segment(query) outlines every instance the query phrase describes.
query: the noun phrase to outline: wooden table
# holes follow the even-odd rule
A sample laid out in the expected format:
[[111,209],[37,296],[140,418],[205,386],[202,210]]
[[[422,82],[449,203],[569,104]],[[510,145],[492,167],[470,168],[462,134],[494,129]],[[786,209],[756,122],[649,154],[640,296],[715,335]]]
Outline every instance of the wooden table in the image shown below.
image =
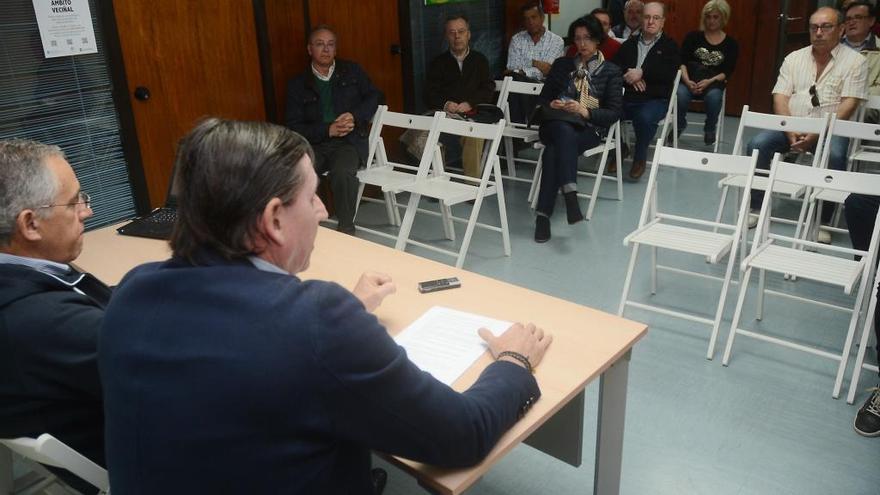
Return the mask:
[[[394,457],[389,460],[418,479],[428,490],[443,494],[460,494],[471,486],[510,450],[523,441],[577,467],[581,463],[584,388],[596,378],[600,378],[594,494],[617,494],[619,490],[629,358],[632,346],[648,332],[645,325],[509,284],[326,229],[320,227],[309,269],[300,276],[305,279],[331,280],[351,289],[363,271],[374,270],[390,274],[397,286],[397,293],[387,298],[375,313],[393,336],[431,307],[439,305],[510,321],[533,322],[553,334],[554,341],[535,374],[543,395],[529,412],[506,433],[483,462],[469,469],[444,469]],[[167,258],[170,252],[166,242],[117,235],[114,226],[86,233],[83,252],[74,264],[114,286],[129,269],[138,264]],[[417,290],[418,281],[457,276],[463,285],[459,289],[421,295]],[[466,390],[492,360],[487,352],[453,385],[456,390]]]

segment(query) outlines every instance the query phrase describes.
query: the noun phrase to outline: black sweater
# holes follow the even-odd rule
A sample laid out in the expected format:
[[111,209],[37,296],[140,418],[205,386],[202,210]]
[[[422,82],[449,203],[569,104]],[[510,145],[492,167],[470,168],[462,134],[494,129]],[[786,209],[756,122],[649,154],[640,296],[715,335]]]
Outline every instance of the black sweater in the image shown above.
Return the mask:
[[428,68],[424,99],[428,109],[433,110],[442,109],[448,100],[456,103],[467,102],[474,106],[481,103],[493,103],[494,83],[490,73],[488,61],[483,54],[471,49],[460,69],[454,56],[448,51],[444,52],[433,59]]

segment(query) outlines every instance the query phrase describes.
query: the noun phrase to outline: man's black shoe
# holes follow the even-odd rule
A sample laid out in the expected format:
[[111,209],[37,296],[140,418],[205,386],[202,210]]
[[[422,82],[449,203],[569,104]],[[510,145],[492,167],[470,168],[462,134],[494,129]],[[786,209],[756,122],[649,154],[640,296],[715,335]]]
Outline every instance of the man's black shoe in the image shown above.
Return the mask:
[[863,405],[858,412],[854,421],[854,428],[857,433],[863,436],[870,437],[880,436],[880,386],[872,388],[872,394]]
[[713,130],[713,132],[705,132],[704,135],[704,144],[707,145],[714,145],[716,140],[716,134]]
[[538,243],[544,243],[548,241],[551,237],[550,221],[548,217],[541,215],[536,216],[536,225],[535,229],[534,240]]
[[377,495],[382,495],[382,494],[387,483],[387,472],[380,468],[373,468],[371,472],[374,489],[374,493]]

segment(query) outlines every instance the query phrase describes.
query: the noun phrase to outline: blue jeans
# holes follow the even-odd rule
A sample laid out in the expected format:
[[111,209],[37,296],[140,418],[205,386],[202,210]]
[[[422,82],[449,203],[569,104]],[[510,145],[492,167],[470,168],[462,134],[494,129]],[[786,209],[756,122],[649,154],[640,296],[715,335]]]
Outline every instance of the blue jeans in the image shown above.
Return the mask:
[[538,194],[537,211],[548,217],[552,216],[558,192],[563,186],[571,186],[566,190],[576,190],[577,170],[577,161],[581,153],[600,144],[600,139],[592,127],[578,128],[571,123],[553,120],[542,123],[539,132],[540,140],[545,146],[542,157],[542,172]]
[[[782,131],[763,131],[752,138],[747,145],[746,154],[750,155],[754,149],[758,149],[757,167],[765,170],[770,168],[770,163],[775,152],[787,153],[790,149],[788,138]],[[846,155],[850,139],[834,135],[831,140],[828,167],[835,170],[845,170],[847,161]],[[753,190],[751,194],[751,209],[759,209],[763,200],[763,191]],[[835,205],[827,204],[823,208],[821,221],[827,223],[832,217]]]
[[679,84],[677,91],[678,120],[677,124],[679,134],[682,133],[687,126],[687,109],[691,101],[695,99],[704,101],[706,115],[706,119],[704,129],[704,133],[715,133],[722,103],[723,90],[718,88],[710,88],[701,95],[695,95],[683,84]]
[[658,126],[658,122],[665,117],[668,107],[669,101],[665,99],[653,99],[644,101],[630,102],[624,102],[623,106],[625,118],[631,120],[634,130],[636,139],[633,157],[633,161],[646,161],[647,157],[647,151],[653,138]]

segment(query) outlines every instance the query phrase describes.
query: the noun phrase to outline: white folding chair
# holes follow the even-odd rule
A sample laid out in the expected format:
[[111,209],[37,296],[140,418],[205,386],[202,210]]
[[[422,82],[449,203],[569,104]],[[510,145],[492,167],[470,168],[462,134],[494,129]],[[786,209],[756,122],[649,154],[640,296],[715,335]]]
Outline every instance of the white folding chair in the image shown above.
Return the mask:
[[[485,140],[483,149],[481,177],[477,178],[447,172],[443,168],[441,159],[435,154],[433,174],[431,174],[431,164],[423,159],[414,181],[400,185],[399,190],[411,193],[395,248],[403,251],[408,243],[431,250],[456,257],[456,267],[462,267],[471,240],[474,228],[478,226],[490,230],[501,233],[505,257],[510,255],[510,241],[502,181],[497,153],[506,123],[503,119],[495,124],[483,124],[441,117],[436,128],[438,132],[429,134],[429,145],[435,146],[440,133],[447,133],[459,136]],[[452,221],[466,222],[467,226],[458,252],[453,251],[410,239],[411,228],[422,196],[438,199],[442,205],[450,206],[474,200],[469,219],[450,217],[449,222],[444,221],[444,228],[452,225]],[[477,221],[484,197],[493,195],[497,195],[500,220],[500,226],[484,224]]]
[[[721,139],[724,131],[724,123],[725,119],[727,86],[724,87],[722,94],[721,107],[716,128],[716,140],[713,148],[713,152],[718,153],[720,148]],[[677,118],[677,114],[683,111],[687,114],[688,108],[677,108],[677,95],[675,96],[676,104],[676,108],[675,135],[679,137],[696,137],[700,138],[704,137],[703,134],[686,132],[678,136]],[[697,126],[705,125],[705,120],[701,123],[689,124]],[[705,110],[705,104],[704,100],[696,100],[702,102]],[[676,146],[678,145],[677,138],[676,139]]]
[[[430,134],[437,126],[442,112],[437,112],[432,116],[412,115],[389,111],[387,106],[380,105],[375,114],[369,136],[369,151],[365,169],[358,171],[357,175],[360,183],[357,196],[355,218],[361,201],[380,201],[372,198],[364,198],[363,192],[366,185],[374,185],[382,189],[389,224],[399,226],[401,222],[396,197],[399,184],[414,181],[419,167],[391,161],[388,157],[382,133],[389,128],[424,131]],[[425,147],[420,158],[420,162],[430,163],[436,151],[436,147]],[[396,238],[396,236],[357,225],[357,228],[383,237]]]
[[[742,262],[743,277],[722,363],[728,365],[735,336],[742,335],[840,362],[831,396],[838,398],[851,347],[855,330],[877,251],[879,224],[875,223],[871,244],[867,251],[822,244],[772,233],[769,230],[773,199],[767,194],[763,201],[756,232],[750,253]],[[849,312],[851,316],[843,347],[838,353],[739,327],[741,315],[750,277],[754,268],[759,270],[757,306],[757,320],[763,319],[763,305],[765,293],[782,296],[791,299]],[[782,161],[778,152],[773,159],[768,187],[773,188],[781,181],[807,188],[822,188],[866,194],[880,192],[880,176],[802,166]],[[775,273],[786,274],[839,287],[848,295],[855,289],[857,294],[852,309],[787,293],[765,289],[765,274],[768,270]],[[798,313],[787,311],[785,316],[791,318]],[[806,251],[803,247],[814,248],[817,252]],[[854,255],[862,256],[858,262],[853,260]],[[780,244],[791,243],[791,247]]]
[[[818,141],[810,167],[816,168],[820,167],[822,152],[825,142],[825,137],[828,125],[828,114],[820,118],[783,116],[779,115],[752,112],[746,104],[743,108],[732,152],[733,155],[740,155],[743,151],[744,130],[748,128],[775,131],[818,134]],[[731,188],[735,188],[740,194],[744,180],[742,176],[732,176],[721,179],[717,185],[723,189],[716,216],[716,221],[720,221],[723,215],[727,197]],[[796,200],[801,198],[805,192],[805,187],[792,184],[788,184],[783,181],[777,181],[772,192]],[[768,191],[768,171],[763,169],[757,169],[751,189],[756,190]],[[796,221],[780,217],[773,217],[771,221],[785,224],[796,225],[799,230],[802,226],[806,212],[806,204],[803,204]]]
[[526,122],[516,122],[511,119],[509,101],[510,95],[519,95],[538,96],[543,88],[543,83],[514,81],[510,76],[506,76],[503,81],[495,81],[496,89],[500,93],[496,105],[503,110],[505,120],[507,124],[504,130],[504,153],[502,157],[506,162],[508,175],[502,178],[522,182],[529,182],[530,178],[518,177],[514,163],[519,162],[533,164],[537,164],[537,160],[516,157],[513,144],[513,139],[519,139],[526,143],[535,143],[538,139],[538,129],[528,127]]
[[[829,202],[842,205],[849,193],[823,188],[818,188],[811,191],[805,198],[808,203],[807,213],[804,225],[806,226],[801,232],[801,237],[814,241],[820,228],[829,232],[848,233],[847,229],[834,227],[841,211],[841,207],[836,210],[835,217],[828,226],[820,226],[820,221],[823,203]],[[868,140],[880,140],[880,124],[872,124],[854,121],[840,120],[832,115],[820,164],[820,168],[827,168],[830,154],[830,144],[833,137],[837,136],[850,139],[850,150],[854,150],[853,145],[862,146],[861,142]],[[880,153],[868,151],[860,151],[862,156],[875,155],[880,162]],[[853,162],[849,160],[848,167],[852,166]]]
[[25,437],[13,439],[0,439],[0,444],[4,445],[14,452],[30,460],[46,465],[65,469],[96,487],[101,495],[110,493],[109,477],[106,470],[57,439],[50,434],[44,433],[35,439]]
[[[659,212],[658,206],[658,187],[660,168],[707,172],[722,175],[740,175],[746,178],[745,186],[748,191],[753,178],[757,157],[757,151],[750,157],[718,154],[665,147],[658,141],[644,201],[641,212],[638,228],[624,238],[624,245],[633,245],[617,315],[622,316],[627,306],[633,307],[708,325],[712,328],[706,358],[712,359],[739,243],[739,238],[743,235],[745,212],[748,207],[748,199],[744,196],[736,223],[730,224],[715,222],[695,216],[683,216]],[[705,279],[719,279],[713,276],[678,268],[657,265],[657,248],[699,255],[714,264],[727,260],[718,303],[713,318],[629,300],[629,293],[639,249],[643,244],[651,248],[651,294],[657,294],[657,269],[661,268],[676,273],[690,275]]]
[[851,373],[849,389],[847,396],[847,403],[853,404],[860,379],[861,371],[864,369],[872,372],[876,375],[880,370],[877,365],[865,363],[865,356],[866,350],[869,344],[869,337],[873,331],[874,323],[874,315],[878,297],[877,287],[880,282],[880,272],[875,270],[875,277],[871,289],[871,293],[870,302],[866,311],[860,339],[855,363]]
[[[577,196],[588,200],[588,204],[585,219],[590,220],[592,216],[602,181],[609,180],[616,183],[616,200],[621,201],[623,197],[622,182],[622,167],[618,166],[614,176],[605,176],[609,155],[612,151],[617,164],[622,163],[622,157],[620,135],[621,129],[620,120],[611,126],[603,142],[597,146],[584,151],[581,156],[588,158],[596,155],[600,155],[596,173],[578,170],[577,175],[580,176],[594,178],[591,194],[578,192]],[[528,198],[532,209],[536,208],[543,164],[544,144],[537,142],[532,146],[539,150],[539,154]]]

